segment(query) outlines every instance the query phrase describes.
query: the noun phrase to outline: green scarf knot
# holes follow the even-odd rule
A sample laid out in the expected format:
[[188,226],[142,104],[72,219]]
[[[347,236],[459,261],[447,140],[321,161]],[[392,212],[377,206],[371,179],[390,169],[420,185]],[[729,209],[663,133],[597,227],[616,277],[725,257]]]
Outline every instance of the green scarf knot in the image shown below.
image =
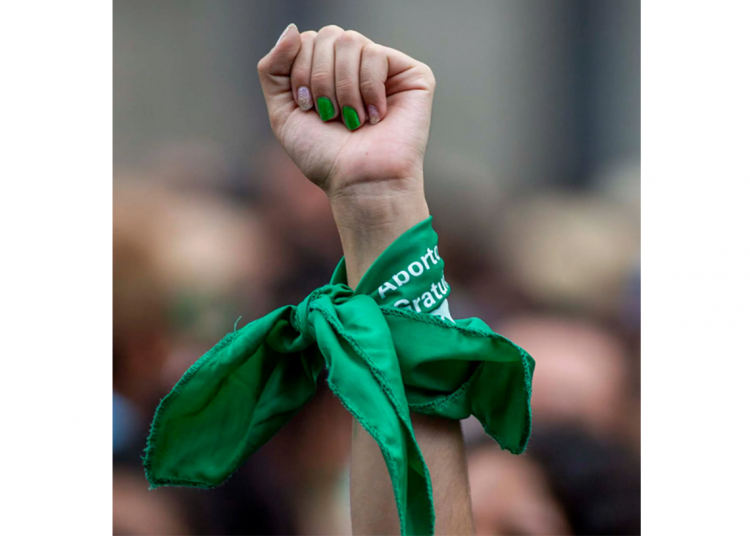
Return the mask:
[[402,534],[433,534],[434,512],[429,472],[414,436],[409,411],[453,419],[475,416],[500,446],[514,453],[524,452],[531,429],[530,395],[534,361],[526,352],[492,330],[478,318],[453,321],[446,302],[450,289],[443,275],[443,268],[430,218],[407,231],[387,249],[369,269],[355,291],[346,285],[345,261],[340,262],[329,285],[318,288],[297,306],[285,306],[229,334],[192,366],[160,404],[155,415],[144,458],[145,473],[152,487],[176,485],[210,488],[223,483],[255,451],[266,442],[315,394],[317,377],[326,369],[328,386],[379,445],[392,481]]
[[315,335],[313,329],[313,324],[309,322],[310,313],[316,308],[320,310],[322,304],[318,303],[316,307],[316,301],[322,299],[327,306],[329,302],[335,305],[340,305],[355,295],[353,290],[345,284],[329,284],[315,290],[306,297],[298,306],[294,307],[294,313],[292,319],[293,327],[299,331],[301,335],[313,341],[315,340]]

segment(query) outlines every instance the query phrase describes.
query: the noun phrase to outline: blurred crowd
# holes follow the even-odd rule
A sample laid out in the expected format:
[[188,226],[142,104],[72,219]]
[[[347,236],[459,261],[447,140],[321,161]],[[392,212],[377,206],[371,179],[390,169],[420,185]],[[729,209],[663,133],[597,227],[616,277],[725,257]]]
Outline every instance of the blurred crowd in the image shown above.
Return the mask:
[[[167,148],[136,172],[116,172],[114,197],[113,476],[114,534],[350,534],[348,469],[351,417],[321,381],[316,397],[275,437],[260,449],[225,485],[211,491],[163,487],[149,492],[140,459],[156,406],[189,366],[229,331],[275,309],[300,302],[310,291],[327,282],[342,252],[326,196],[304,178],[278,145],[270,142],[245,162],[234,162],[206,145]],[[455,318],[477,316],[528,351],[537,361],[532,400],[533,430],[527,453],[513,457],[493,443],[474,419],[463,421],[475,522],[479,534],[638,534],[640,530],[640,315],[638,199],[621,184],[638,186],[637,176],[604,177],[581,189],[543,187],[503,189],[491,174],[444,155],[431,155],[426,172],[426,191],[452,291],[449,301]]]

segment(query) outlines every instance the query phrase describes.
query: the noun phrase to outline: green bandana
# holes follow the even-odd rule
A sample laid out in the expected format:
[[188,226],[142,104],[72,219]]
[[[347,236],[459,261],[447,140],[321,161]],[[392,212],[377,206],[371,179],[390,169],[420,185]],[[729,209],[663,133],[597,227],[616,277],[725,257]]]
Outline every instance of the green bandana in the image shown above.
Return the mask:
[[193,365],[160,404],[153,421],[144,459],[146,475],[152,487],[175,485],[208,488],[222,484],[254,452],[265,443],[315,394],[318,375],[327,368],[329,388],[379,445],[391,477],[402,534],[434,534],[434,512],[429,472],[414,436],[409,410],[455,420],[475,416],[499,445],[517,455],[525,449],[531,430],[530,396],[534,361],[525,351],[494,332],[478,318],[452,321],[446,299],[449,293],[430,217],[403,234],[375,261],[354,291],[347,284],[344,259],[339,263],[329,284],[315,290],[300,305],[283,307],[229,334]]

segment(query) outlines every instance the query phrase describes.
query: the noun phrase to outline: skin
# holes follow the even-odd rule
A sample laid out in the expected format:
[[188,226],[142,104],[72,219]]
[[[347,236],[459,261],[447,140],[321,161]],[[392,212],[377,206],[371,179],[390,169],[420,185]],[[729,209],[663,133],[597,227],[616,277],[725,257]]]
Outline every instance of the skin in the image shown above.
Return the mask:
[[[361,34],[329,25],[316,32],[301,32],[291,24],[274,47],[257,65],[273,132],[290,157],[309,180],[324,190],[329,199],[346,258],[349,287],[355,288],[365,271],[390,244],[404,232],[429,216],[424,190],[423,163],[428,139],[435,79],[429,67],[397,50],[376,44]],[[474,534],[463,440],[459,422],[411,414],[415,434],[430,471],[436,515],[436,534]],[[353,534],[398,534],[399,524],[390,479],[377,443],[354,421],[352,441],[351,501]],[[299,87],[309,88],[314,103],[320,96],[332,100],[336,115],[324,123],[314,108],[305,110],[299,106]],[[344,125],[341,110],[345,105],[357,110],[361,126],[352,132]],[[380,120],[374,125],[366,121],[368,106],[376,106]]]

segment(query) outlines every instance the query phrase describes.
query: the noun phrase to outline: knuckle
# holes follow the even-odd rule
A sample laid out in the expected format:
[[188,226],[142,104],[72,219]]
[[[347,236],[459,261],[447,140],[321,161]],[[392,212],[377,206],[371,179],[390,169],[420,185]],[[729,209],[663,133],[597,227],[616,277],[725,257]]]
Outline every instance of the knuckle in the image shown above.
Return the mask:
[[361,41],[363,36],[357,32],[351,30],[347,30],[342,33],[337,37],[335,42],[336,46],[343,46],[355,44]]
[[344,78],[336,81],[336,89],[337,93],[348,95],[355,93],[357,89],[357,86],[353,79],[348,78]]
[[296,87],[302,85],[307,85],[306,80],[306,72],[309,71],[300,66],[295,65],[291,73],[292,86]]
[[369,56],[367,57],[377,56],[381,51],[380,45],[375,43],[371,42],[364,45],[362,52],[363,56]]
[[316,87],[327,87],[331,84],[332,80],[332,74],[327,71],[313,71],[310,77],[311,86]]
[[360,90],[363,95],[366,95],[371,97],[377,95],[378,85],[374,80],[370,79],[366,79],[361,81],[360,86]]
[[434,89],[436,85],[436,80],[433,72],[431,68],[423,62],[420,66],[420,70],[424,83],[430,87],[430,88]]
[[268,57],[266,56],[260,59],[257,65],[257,70],[259,74],[263,74],[268,71],[269,64]]
[[339,34],[345,32],[340,26],[334,25],[327,25],[320,29],[318,33],[318,37],[328,37]]
[[319,34],[315,31],[306,31],[300,34],[300,36],[302,41],[305,42],[309,42],[314,41],[316,37]]

